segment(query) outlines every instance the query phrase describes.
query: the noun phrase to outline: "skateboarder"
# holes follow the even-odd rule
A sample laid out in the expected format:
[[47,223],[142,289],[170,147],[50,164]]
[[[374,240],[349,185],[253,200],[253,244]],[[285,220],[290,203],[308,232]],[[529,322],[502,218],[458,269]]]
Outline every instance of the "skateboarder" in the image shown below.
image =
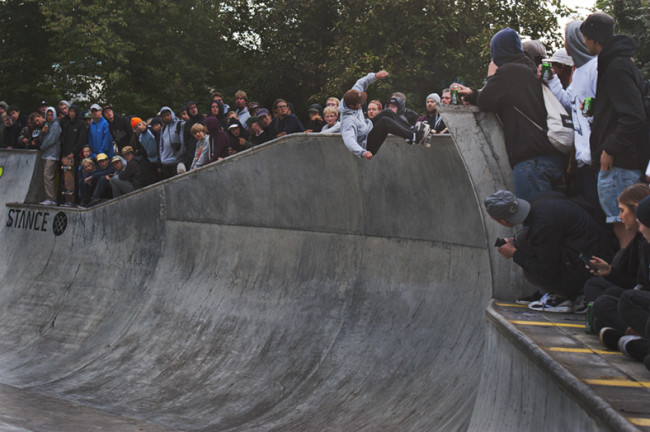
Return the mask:
[[366,90],[369,85],[388,76],[388,72],[383,70],[376,73],[371,73],[357,81],[351,90],[346,92],[339,107],[341,122],[341,132],[344,143],[352,153],[359,157],[370,160],[378,151],[389,133],[405,138],[410,144],[423,142],[429,132],[429,126],[420,122],[413,130],[391,117],[396,114],[389,110],[385,110],[376,115],[372,120],[366,119],[363,114],[362,107],[367,98]]

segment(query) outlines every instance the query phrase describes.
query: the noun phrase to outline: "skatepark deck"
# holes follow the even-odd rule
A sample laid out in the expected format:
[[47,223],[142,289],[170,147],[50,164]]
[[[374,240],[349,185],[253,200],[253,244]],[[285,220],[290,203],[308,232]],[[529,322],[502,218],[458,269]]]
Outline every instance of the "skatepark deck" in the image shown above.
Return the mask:
[[[86,210],[38,206],[38,153],[0,151],[0,200],[5,213],[0,236],[0,430],[13,431],[298,431],[635,430],[644,415],[624,416],[599,393],[587,400],[566,389],[564,376],[540,367],[524,333],[506,323],[509,307],[491,304],[491,298],[513,299],[522,282],[512,264],[495,256],[492,243],[509,231],[486,220],[480,198],[497,189],[512,186],[495,119],[471,109],[452,109],[444,114],[452,135],[435,139],[432,147],[410,146],[392,136],[370,162],[352,157],[337,136],[292,135]],[[557,410],[544,417],[546,407]]]

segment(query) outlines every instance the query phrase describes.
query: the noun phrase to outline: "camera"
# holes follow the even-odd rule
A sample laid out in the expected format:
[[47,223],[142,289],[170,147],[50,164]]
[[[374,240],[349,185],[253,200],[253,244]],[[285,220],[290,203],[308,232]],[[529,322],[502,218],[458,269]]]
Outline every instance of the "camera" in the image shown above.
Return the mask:
[[494,245],[496,247],[500,247],[506,244],[506,240],[503,238],[497,238]]

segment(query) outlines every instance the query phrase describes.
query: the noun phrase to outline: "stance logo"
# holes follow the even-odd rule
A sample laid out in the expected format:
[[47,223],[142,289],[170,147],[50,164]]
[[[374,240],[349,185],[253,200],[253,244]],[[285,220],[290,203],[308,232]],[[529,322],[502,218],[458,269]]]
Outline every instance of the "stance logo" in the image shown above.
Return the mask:
[[55,216],[54,218],[53,225],[53,231],[56,236],[59,236],[65,232],[67,225],[67,218],[66,214],[62,212],[58,212]]

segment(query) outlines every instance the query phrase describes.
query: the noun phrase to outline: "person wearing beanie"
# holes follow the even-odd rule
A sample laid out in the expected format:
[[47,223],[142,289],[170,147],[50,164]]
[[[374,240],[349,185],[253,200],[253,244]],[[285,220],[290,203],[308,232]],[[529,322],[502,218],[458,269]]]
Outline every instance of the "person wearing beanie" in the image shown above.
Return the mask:
[[417,119],[418,122],[426,122],[430,127],[432,133],[440,133],[447,128],[446,127],[442,118],[437,110],[437,106],[441,101],[440,96],[436,93],[432,93],[427,96],[425,102],[426,110],[425,114],[424,114]]
[[593,164],[590,146],[591,127],[592,117],[585,117],[582,113],[582,104],[587,97],[595,98],[598,73],[598,62],[597,57],[590,54],[580,30],[583,21],[577,20],[568,23],[565,30],[565,40],[566,50],[570,55],[575,67],[571,82],[565,91],[560,80],[554,73],[547,83],[550,89],[567,111],[573,114],[575,157],[577,167],[573,173],[573,193],[577,196],[583,197],[598,212],[600,221],[605,224],[605,215],[601,208],[597,186],[599,168]]
[[597,186],[600,204],[605,214],[607,223],[611,223],[622,249],[630,242],[634,234],[626,231],[618,216],[617,197],[626,187],[638,182],[641,178],[650,158],[650,144],[643,95],[643,80],[639,71],[632,59],[634,52],[634,42],[627,36],[614,34],[614,19],[607,14],[600,12],[589,15],[579,27],[590,55],[598,56],[598,71],[593,119],[590,140],[590,148],[592,163],[595,169],[599,169]]
[[530,55],[533,60],[537,66],[541,65],[543,60],[547,57],[546,49],[542,43],[538,40],[529,40],[522,42],[522,50]]
[[542,84],[537,77],[537,67],[529,55],[523,52],[519,36],[513,29],[505,28],[494,35],[490,44],[492,62],[488,68],[488,79],[481,92],[456,83],[450,87],[458,89],[460,95],[483,111],[497,113],[503,125],[506,150],[513,173],[515,194],[520,198],[527,199],[541,191],[562,191],[566,190],[565,174],[567,162],[566,157],[550,143],[545,130],[540,130],[537,125],[546,125],[547,114],[542,91]]
[[305,128],[305,132],[308,133],[312,132],[317,133],[321,131],[325,123],[323,116],[323,109],[321,105],[316,103],[309,106],[308,110],[309,120]]

